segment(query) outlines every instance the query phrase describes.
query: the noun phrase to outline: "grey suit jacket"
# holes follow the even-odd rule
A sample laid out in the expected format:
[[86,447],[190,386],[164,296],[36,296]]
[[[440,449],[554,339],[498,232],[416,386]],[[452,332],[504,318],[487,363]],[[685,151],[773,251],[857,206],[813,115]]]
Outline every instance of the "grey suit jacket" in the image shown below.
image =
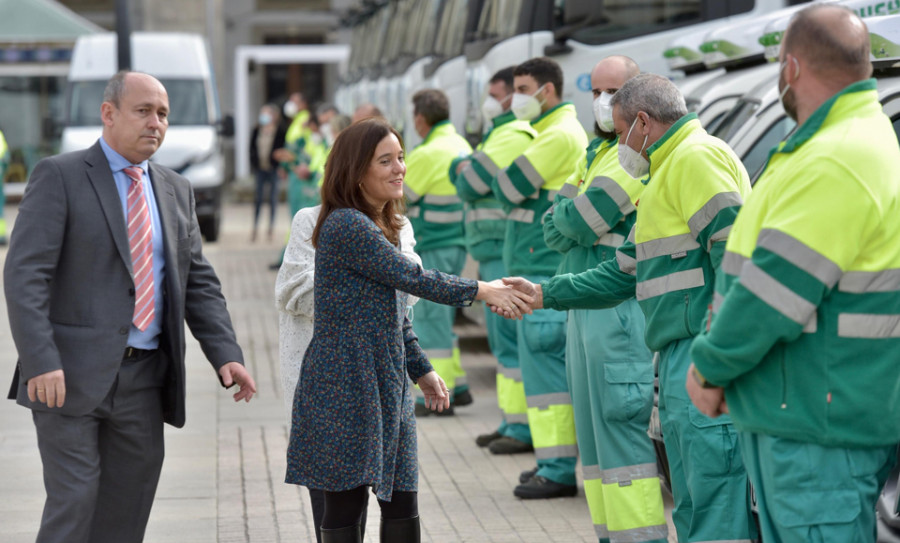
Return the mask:
[[[19,357],[9,397],[34,410],[51,411],[45,404],[28,401],[26,383],[29,378],[58,369],[65,370],[66,404],[52,411],[73,416],[86,414],[98,406],[112,387],[123,357],[135,303],[133,275],[124,214],[109,164],[98,141],[89,149],[44,159],[37,164],[28,182],[10,240],[4,272],[4,285],[11,330]],[[151,163],[149,173],[161,219],[165,258],[164,305],[160,353],[168,366],[164,395],[164,421],[180,428],[184,424],[185,356],[185,320],[216,371],[228,361],[243,362],[218,279],[201,251],[201,237],[194,209],[194,196],[188,181],[168,168]]]

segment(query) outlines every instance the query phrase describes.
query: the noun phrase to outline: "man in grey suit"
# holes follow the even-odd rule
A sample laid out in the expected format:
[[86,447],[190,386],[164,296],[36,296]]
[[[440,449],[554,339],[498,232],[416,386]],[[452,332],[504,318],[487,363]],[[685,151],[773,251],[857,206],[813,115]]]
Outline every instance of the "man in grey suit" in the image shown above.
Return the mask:
[[146,74],[132,72],[116,74],[107,85],[101,110],[103,137],[87,150],[51,157],[38,163],[28,183],[13,230],[4,271],[4,285],[12,333],[19,357],[9,397],[33,411],[47,495],[37,542],[128,543],[142,541],[164,457],[163,422],[182,427],[185,420],[185,320],[225,387],[240,385],[234,401],[249,401],[256,391],[254,381],[246,370],[216,274],[203,255],[192,190],[187,180],[171,170],[148,162],[165,137],[169,107],[166,90],[158,80]]

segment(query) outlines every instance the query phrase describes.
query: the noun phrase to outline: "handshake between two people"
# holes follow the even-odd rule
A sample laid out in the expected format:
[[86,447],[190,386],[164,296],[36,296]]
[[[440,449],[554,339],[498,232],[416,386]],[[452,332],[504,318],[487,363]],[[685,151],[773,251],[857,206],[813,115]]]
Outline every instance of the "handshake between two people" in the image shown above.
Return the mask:
[[475,299],[485,301],[491,311],[508,319],[520,319],[526,314],[531,314],[534,310],[543,308],[543,301],[541,288],[539,284],[535,284],[521,277],[499,279],[489,282],[479,282],[479,289]]

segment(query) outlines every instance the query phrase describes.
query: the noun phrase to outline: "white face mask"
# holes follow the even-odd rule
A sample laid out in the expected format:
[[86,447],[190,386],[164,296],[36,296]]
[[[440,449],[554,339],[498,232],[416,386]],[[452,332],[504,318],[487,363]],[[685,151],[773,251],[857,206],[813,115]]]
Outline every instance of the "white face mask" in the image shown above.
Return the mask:
[[293,119],[299,111],[297,104],[290,100],[285,103],[283,107],[283,111],[285,115],[289,119]]
[[326,123],[321,126],[319,130],[326,144],[330,147],[334,140],[334,136],[332,128],[330,124]]
[[[792,86],[785,81],[785,85],[779,95],[779,101],[787,114],[790,118],[796,121],[796,111],[795,104],[786,104],[784,99],[791,87]],[[787,63],[783,63],[780,70],[780,75],[783,75],[784,70],[788,65]],[[798,64],[795,74],[795,80],[799,75],[799,66]]]
[[482,114],[485,121],[490,121],[504,113],[504,109],[502,103],[489,95],[485,99],[482,105]]
[[612,113],[612,108],[610,104],[613,94],[603,91],[593,102],[593,112],[596,121],[602,131],[610,133],[614,132],[614,127]]
[[641,155],[646,145],[649,135],[645,137],[640,151],[636,151],[626,144],[638,119],[636,117],[630,128],[628,133],[624,141],[620,140],[618,146],[618,158],[621,168],[633,178],[638,179],[643,178],[649,171],[650,162]]
[[513,94],[511,109],[517,118],[521,120],[532,120],[538,117],[541,113],[541,107],[543,102],[539,101],[536,97],[546,85],[542,85],[533,95],[529,95],[518,93]]

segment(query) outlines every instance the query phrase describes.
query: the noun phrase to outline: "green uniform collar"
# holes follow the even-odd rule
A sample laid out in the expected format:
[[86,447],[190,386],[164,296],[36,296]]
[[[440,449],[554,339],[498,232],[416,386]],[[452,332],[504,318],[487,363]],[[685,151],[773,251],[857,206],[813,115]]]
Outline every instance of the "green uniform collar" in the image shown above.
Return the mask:
[[515,115],[512,111],[508,111],[492,119],[492,126],[484,135],[482,139],[482,143],[486,142],[491,133],[497,128],[504,125],[517,120]]
[[643,184],[647,185],[652,177],[653,173],[668,156],[672,150],[692,133],[698,130],[703,130],[696,113],[689,113],[677,121],[665,132],[661,138],[647,149],[647,153],[650,164],[650,173],[646,178],[642,180]]
[[430,130],[423,140],[422,144],[427,143],[434,134],[450,133],[451,131],[455,131],[450,121],[448,120],[444,120],[439,122],[432,126]]
[[[559,112],[567,108],[572,110],[574,113],[574,106],[571,102],[565,101],[550,109],[531,121],[531,125],[537,130],[540,131],[548,124],[552,124],[547,122]],[[538,127],[539,124],[543,126]]]
[[775,152],[790,153],[808,140],[819,130],[837,101],[842,97],[854,93],[864,91],[873,91],[877,89],[877,84],[874,78],[853,83],[834,95],[817,108],[809,118],[786,140],[778,145],[770,151],[769,159]]
[[586,149],[587,157],[587,168],[590,169],[592,163],[597,154],[615,145],[617,141],[617,137],[610,140],[596,136],[589,144]]

